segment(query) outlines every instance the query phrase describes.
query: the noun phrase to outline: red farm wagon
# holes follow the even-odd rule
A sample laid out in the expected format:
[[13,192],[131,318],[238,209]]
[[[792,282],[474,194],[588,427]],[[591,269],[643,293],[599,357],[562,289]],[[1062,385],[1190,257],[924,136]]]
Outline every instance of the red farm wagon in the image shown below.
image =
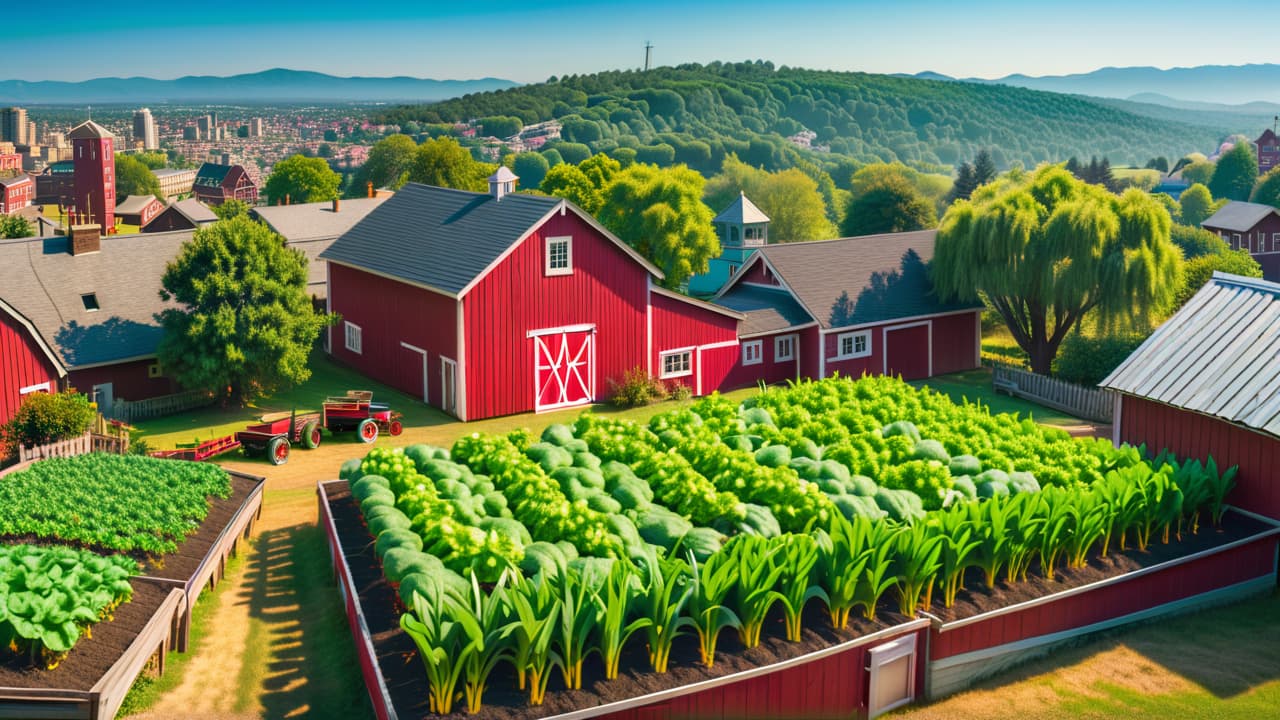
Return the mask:
[[322,407],[321,417],[324,426],[333,433],[355,431],[362,442],[373,443],[381,432],[386,432],[393,436],[398,436],[402,433],[401,413],[393,411],[385,403],[372,403],[372,393],[368,391],[348,391],[345,396],[327,398]]

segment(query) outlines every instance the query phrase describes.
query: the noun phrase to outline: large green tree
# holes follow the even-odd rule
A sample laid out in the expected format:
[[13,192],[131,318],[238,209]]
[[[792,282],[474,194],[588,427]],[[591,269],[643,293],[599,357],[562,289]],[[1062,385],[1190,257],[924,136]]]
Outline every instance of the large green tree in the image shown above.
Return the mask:
[[478,192],[487,191],[487,178],[496,170],[496,166],[475,160],[467,149],[461,147],[455,139],[448,137],[440,137],[426,141],[416,149],[410,168],[409,180],[435,186]]
[[1206,185],[1210,182],[1215,172],[1215,164],[1205,159],[1193,160],[1183,167],[1181,171],[1183,179],[1193,184],[1198,183]]
[[338,197],[338,191],[341,181],[341,176],[330,168],[327,162],[320,158],[310,158],[300,155],[295,155],[276,164],[266,182],[265,189],[269,203],[274,205],[284,203],[297,204],[330,200]]
[[1257,168],[1257,159],[1250,143],[1242,141],[1236,143],[1231,149],[1220,157],[1208,186],[1213,197],[1239,201],[1245,201],[1249,199],[1258,175]]
[[1181,210],[1181,223],[1193,227],[1199,227],[1202,222],[1213,214],[1214,201],[1209,189],[1201,183],[1195,183],[1182,192],[1179,199]]
[[978,190],[971,201],[959,201],[945,214],[938,232],[931,272],[939,297],[975,300],[983,296],[1003,319],[1017,343],[1029,356],[1033,371],[1048,375],[1059,347],[1069,331],[1091,312],[1101,327],[1147,323],[1152,315],[1169,307],[1178,286],[1181,254],[1170,240],[1170,216],[1156,200],[1133,188],[1118,196],[1078,180],[1060,167],[1046,166],[1021,182],[1003,180]]
[[370,183],[374,189],[383,188],[398,190],[409,179],[410,171],[418,146],[412,138],[403,134],[392,134],[374,144],[371,148],[365,162],[354,176],[347,193],[348,197],[367,197]]
[[0,238],[8,239],[33,237],[35,234],[33,225],[24,217],[16,214],[0,215]]
[[544,156],[536,152],[524,152],[515,155],[512,159],[511,169],[519,178],[519,188],[529,190],[535,190],[539,188],[549,169],[549,164]]
[[931,228],[938,224],[934,203],[922,195],[901,166],[890,165],[864,167],[854,177],[852,196],[840,228],[841,235],[845,237],[909,231]]
[[176,304],[159,315],[164,331],[158,353],[166,372],[184,387],[214,390],[226,402],[241,404],[280,388],[305,381],[311,375],[306,363],[313,344],[331,318],[314,310],[306,290],[308,261],[301,251],[286,248],[281,237],[262,224],[242,215],[198,229],[163,273],[161,298]]
[[799,169],[771,172],[751,167],[730,155],[724,161],[721,172],[708,181],[705,191],[704,201],[715,213],[723,210],[743,193],[771,219],[769,233],[771,242],[785,242],[827,239],[835,237],[836,227],[828,220],[827,211],[818,183]]
[[664,271],[666,287],[678,287],[694,274],[707,272],[708,260],[719,255],[721,250],[711,223],[712,213],[701,200],[705,181],[700,174],[683,165],[664,168],[639,163],[617,173],[604,193],[603,202],[597,216],[607,228]]
[[602,192],[577,165],[562,163],[550,168],[540,186],[541,192],[568,200],[589,213],[594,215],[598,212],[603,201]]
[[1269,205],[1280,208],[1280,168],[1276,168],[1263,175],[1259,180],[1251,197],[1252,202]]
[[115,169],[117,192],[117,197],[122,198],[129,195],[153,195],[163,202],[165,198],[158,181],[151,169],[144,163],[131,155],[117,154],[115,160]]

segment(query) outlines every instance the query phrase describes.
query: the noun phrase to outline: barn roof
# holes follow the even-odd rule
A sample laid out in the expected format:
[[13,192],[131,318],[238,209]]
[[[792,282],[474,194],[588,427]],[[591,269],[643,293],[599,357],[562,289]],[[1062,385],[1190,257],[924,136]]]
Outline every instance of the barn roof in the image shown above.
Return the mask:
[[662,278],[662,272],[606,230],[587,214],[561,198],[509,193],[498,200],[493,195],[408,183],[331,244],[319,257],[453,295],[461,295],[491,268],[493,264],[559,207],[576,213],[654,275]]
[[8,178],[0,178],[0,186],[8,187],[26,184],[30,184],[33,180],[32,176],[24,173]]
[[[0,241],[0,299],[34,328],[67,369],[153,356],[163,332],[154,315],[166,307],[157,294],[166,264],[177,255],[182,244],[191,238],[191,231],[165,233],[119,235],[102,237],[100,252],[70,256],[66,237],[38,238]],[[99,310],[87,310],[84,296],[92,294]]]
[[1273,213],[1280,214],[1277,209],[1269,205],[1238,201],[1230,201],[1213,215],[1202,222],[1202,226],[1242,232],[1251,230],[1254,226],[1268,215]]
[[319,297],[327,296],[327,271],[325,263],[320,260],[321,254],[330,247],[334,240],[346,232],[386,200],[387,196],[380,197],[340,200],[338,212],[334,212],[332,201],[291,205],[281,205],[256,208],[251,212],[285,239],[287,245],[302,251],[308,258],[308,292]]
[[192,186],[201,187],[216,188],[221,187],[228,175],[236,168],[241,166],[219,164],[206,162],[201,165]]
[[160,202],[150,195],[129,195],[117,204],[115,211],[118,214],[130,215],[142,213],[146,208],[154,202]]
[[[791,293],[800,306],[826,330],[903,318],[925,316],[982,306],[971,302],[941,302],[934,293],[927,266],[933,255],[936,230],[926,230],[817,241],[765,245],[754,254],[734,277],[741,278],[754,263],[763,262]],[[732,278],[718,301],[738,284]]]
[[188,198],[177,202],[170,205],[175,211],[180,213],[194,224],[198,225],[206,223],[216,222],[218,218],[211,208],[194,198]]
[[746,320],[740,325],[739,336],[744,337],[775,332],[797,326],[811,324],[815,321],[794,298],[789,292],[781,288],[773,289],[750,285],[735,285],[716,301],[721,304],[744,314]]
[[725,223],[738,225],[745,224],[766,223],[770,222],[770,218],[753,203],[740,190],[740,196],[733,203],[714,218],[713,222]]
[[1203,413],[1280,437],[1280,284],[1216,272],[1212,279],[1105,379],[1100,386],[1187,410]]

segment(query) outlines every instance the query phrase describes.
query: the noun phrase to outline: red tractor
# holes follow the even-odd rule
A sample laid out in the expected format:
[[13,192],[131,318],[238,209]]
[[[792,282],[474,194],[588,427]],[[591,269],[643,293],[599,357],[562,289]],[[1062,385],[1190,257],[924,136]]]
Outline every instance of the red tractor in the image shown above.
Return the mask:
[[385,404],[372,402],[372,393],[368,391],[348,391],[345,396],[327,398],[323,404],[321,416],[323,426],[332,432],[355,431],[362,442],[373,443],[381,432],[387,432],[393,437],[402,434],[401,413],[393,411]]

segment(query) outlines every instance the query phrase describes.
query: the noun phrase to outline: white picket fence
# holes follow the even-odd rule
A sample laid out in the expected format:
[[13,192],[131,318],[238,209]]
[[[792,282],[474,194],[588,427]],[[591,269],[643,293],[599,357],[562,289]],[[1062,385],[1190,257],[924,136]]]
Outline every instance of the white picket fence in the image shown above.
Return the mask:
[[86,432],[81,436],[44,445],[34,446],[29,448],[18,446],[18,457],[19,463],[54,457],[69,457],[86,454],[93,450],[93,438],[92,433]]
[[1001,363],[992,363],[992,374],[993,386],[996,391],[1018,396],[1087,420],[1104,423],[1113,423],[1114,393],[1109,390],[1084,386],[1045,376]]
[[211,392],[202,390],[194,390],[138,401],[116,399],[108,412],[104,413],[113,418],[126,422],[130,422],[175,414],[212,404],[214,397]]

